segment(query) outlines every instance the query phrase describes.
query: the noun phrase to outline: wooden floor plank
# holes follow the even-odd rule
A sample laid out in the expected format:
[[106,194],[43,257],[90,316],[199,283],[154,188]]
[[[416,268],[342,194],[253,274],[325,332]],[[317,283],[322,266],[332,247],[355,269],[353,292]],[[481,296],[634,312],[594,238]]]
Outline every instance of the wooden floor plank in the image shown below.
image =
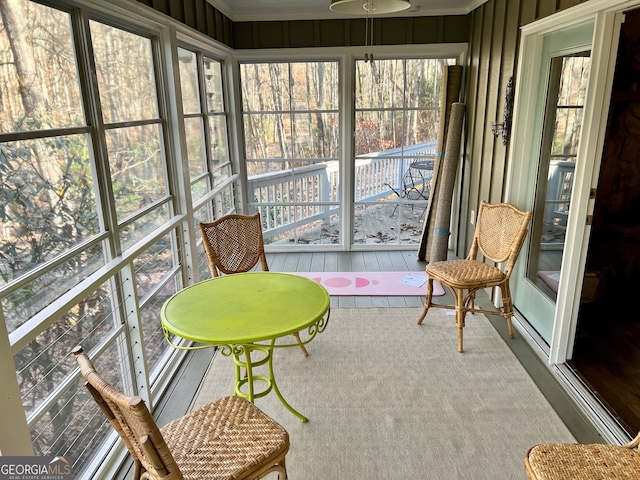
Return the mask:
[[344,272],[349,271],[354,271],[352,266],[351,255],[347,252],[338,252],[337,257],[337,270],[335,271],[340,271]]
[[300,252],[298,263],[295,271],[301,272],[308,271],[312,271],[311,267],[313,255],[311,252]]
[[363,253],[365,265],[365,271],[382,271],[379,265],[377,253],[373,251],[367,251]]
[[267,260],[270,270],[275,271],[285,271],[285,262],[288,254],[281,254],[276,256],[271,256],[267,255]]
[[388,252],[379,252],[376,256],[378,262],[378,266],[381,271],[396,271],[397,269],[396,264],[395,266],[390,257]]
[[324,267],[316,271],[334,272],[338,271],[338,256],[336,252],[326,252],[325,255]]
[[320,271],[324,271],[325,265],[325,254],[321,252],[313,252],[309,271],[315,272]]
[[362,271],[366,271],[366,267],[364,257],[364,252],[353,252],[351,255],[352,259],[351,260],[351,264],[352,268],[351,271],[358,272]]

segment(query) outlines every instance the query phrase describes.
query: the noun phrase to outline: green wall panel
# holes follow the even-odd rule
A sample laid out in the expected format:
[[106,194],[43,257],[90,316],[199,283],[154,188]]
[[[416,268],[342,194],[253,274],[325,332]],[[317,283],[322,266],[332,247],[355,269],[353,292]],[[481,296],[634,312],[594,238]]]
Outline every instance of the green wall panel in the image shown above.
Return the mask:
[[316,33],[318,29],[317,22],[313,20],[308,21],[290,22],[288,32],[289,42],[291,47],[296,48],[314,47],[318,42],[316,38]]
[[317,22],[319,33],[319,44],[324,46],[331,47],[350,45],[348,36],[349,22],[342,20],[324,20]]

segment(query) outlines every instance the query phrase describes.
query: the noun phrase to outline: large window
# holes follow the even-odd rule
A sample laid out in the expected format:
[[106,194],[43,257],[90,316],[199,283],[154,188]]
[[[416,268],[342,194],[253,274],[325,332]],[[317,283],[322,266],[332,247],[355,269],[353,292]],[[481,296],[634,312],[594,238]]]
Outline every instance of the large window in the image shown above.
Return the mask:
[[[80,343],[109,381],[126,392],[142,396],[153,410],[179,356],[165,341],[159,320],[162,303],[182,286],[194,262],[187,246],[194,237],[194,225],[184,225],[184,211],[197,208],[200,218],[209,220],[235,208],[222,88],[220,62],[202,53],[179,49],[188,171],[183,171],[178,142],[170,142],[178,129],[168,121],[174,86],[163,81],[172,76],[163,70],[161,34],[137,27],[130,20],[121,24],[107,15],[82,8],[65,10],[27,0],[0,2],[0,168],[0,318],[4,318],[11,351],[2,351],[2,369],[14,364],[22,405],[2,404],[20,417],[22,409],[26,414],[25,432],[36,455],[66,457],[78,478],[83,470],[98,467],[115,439],[112,429],[83,385],[70,350]],[[31,453],[22,441],[23,456]]]
[[455,64],[455,59],[390,59],[371,62],[357,60],[355,66],[355,165],[354,244],[416,244],[420,241],[424,214],[431,191],[438,128],[444,69],[450,64]]
[[[444,69],[455,62],[456,58],[383,59],[370,63],[341,56],[342,61],[324,61],[253,63],[241,63],[241,80],[245,155],[248,177],[247,190],[251,209],[260,211],[265,229],[265,241],[272,245],[344,244],[350,241],[354,245],[416,245],[420,240],[424,212],[430,195],[434,164]],[[352,85],[340,85],[339,67],[353,69]],[[353,179],[353,195],[341,196],[341,181],[346,176]],[[353,136],[341,137],[341,121],[353,122]],[[354,109],[339,97],[355,90]],[[339,105],[348,110],[344,115],[339,114]]]
[[241,63],[242,102],[249,203],[251,210],[260,212],[265,231],[265,243],[338,243],[340,219],[339,198],[339,170],[338,61],[314,61],[290,63]]
[[[223,84],[222,66],[220,62],[191,47],[178,48],[180,64],[180,78],[189,171],[189,179],[195,219],[194,228],[200,222],[209,222],[227,214],[236,212],[236,197],[235,184],[238,176],[234,174],[228,148],[227,116]],[[210,276],[203,249],[199,248],[197,262],[200,278],[205,278]]]

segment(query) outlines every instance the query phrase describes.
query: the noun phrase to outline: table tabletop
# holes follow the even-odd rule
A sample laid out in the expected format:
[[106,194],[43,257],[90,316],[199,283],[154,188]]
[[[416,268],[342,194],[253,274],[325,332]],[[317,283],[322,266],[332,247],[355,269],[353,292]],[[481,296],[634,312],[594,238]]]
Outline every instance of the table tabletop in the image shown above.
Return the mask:
[[166,301],[161,310],[162,325],[170,332],[187,340],[214,345],[246,344],[279,338],[308,328],[324,317],[330,307],[330,298],[327,290],[314,280],[292,274],[276,272],[248,272],[217,277],[191,285],[178,292]]

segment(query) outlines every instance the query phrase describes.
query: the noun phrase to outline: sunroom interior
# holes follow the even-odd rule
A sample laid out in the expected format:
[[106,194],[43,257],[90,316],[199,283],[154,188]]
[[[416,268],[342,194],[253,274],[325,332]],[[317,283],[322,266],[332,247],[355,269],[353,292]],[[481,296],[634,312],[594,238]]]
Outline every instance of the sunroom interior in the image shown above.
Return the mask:
[[[411,269],[423,269],[429,258],[419,257],[432,172],[410,165],[434,165],[445,74],[449,65],[464,67],[459,99],[466,107],[461,153],[452,199],[449,256],[464,258],[469,250],[479,203],[510,201],[532,210],[516,166],[529,150],[527,106],[539,110],[518,88],[527,73],[526,55],[536,50],[523,41],[583,17],[596,25],[593,36],[618,39],[622,14],[638,7],[638,0],[489,0],[440,2],[442,10],[419,0],[406,12],[376,17],[371,25],[364,17],[332,13],[328,2],[311,2],[299,11],[275,8],[268,2],[197,0],[18,0],[1,3],[0,164],[2,229],[0,233],[0,372],[6,394],[0,398],[1,455],[67,455],[83,478],[116,478],[126,458],[125,450],[93,408],[70,352],[78,343],[109,372],[110,382],[142,396],[152,410],[162,404],[168,414],[179,411],[173,392],[195,389],[210,356],[179,351],[168,346],[158,319],[163,302],[181,288],[210,277],[196,224],[231,213],[261,213],[269,257],[316,253],[352,266],[360,259],[384,254]],[[516,324],[521,358],[536,358],[532,373],[559,407],[582,412],[573,425],[580,439],[622,442],[640,429],[635,401],[616,401],[623,384],[632,396],[640,394],[640,385],[629,376],[603,386],[596,367],[571,365],[571,353],[554,350],[556,342],[524,314]],[[588,247],[588,241],[571,233],[578,221],[568,213],[571,190],[587,192],[584,202],[571,209],[593,216],[590,177],[574,181],[577,153],[569,147],[552,161],[554,194],[547,189],[547,205],[554,203],[553,233],[538,226],[548,248],[538,251],[539,270],[556,274],[561,286],[532,277],[555,307],[554,339],[563,338],[562,316],[586,326],[590,318],[578,314],[607,304],[570,291],[564,276],[577,272],[587,288],[595,276],[603,293],[603,282],[632,288],[637,256],[629,247],[625,266],[585,268],[585,256],[562,253]],[[594,214],[599,243],[609,234],[604,221],[623,218],[616,245],[633,245],[639,222],[627,223],[638,196],[637,156],[629,146],[620,155],[624,163],[605,170],[607,207]],[[636,105],[637,70],[631,67],[630,80],[617,96],[614,120],[624,116],[622,104]],[[594,125],[607,121],[608,102],[599,113],[582,104],[577,106]],[[615,66],[602,63],[592,67],[590,79],[599,75],[605,85]],[[605,141],[590,147],[595,172]],[[621,188],[613,169],[624,169],[627,183]],[[620,328],[626,336],[637,324],[628,321]],[[587,344],[577,337],[581,362]],[[323,3],[323,14],[303,10]],[[611,346],[596,345],[591,351],[610,352]],[[486,292],[486,302],[493,305],[494,292]],[[581,67],[585,57],[571,52]],[[597,258],[612,256],[606,247]],[[513,112],[514,125],[503,126]],[[633,344],[624,353],[638,355]],[[611,396],[594,395],[610,388]]]

